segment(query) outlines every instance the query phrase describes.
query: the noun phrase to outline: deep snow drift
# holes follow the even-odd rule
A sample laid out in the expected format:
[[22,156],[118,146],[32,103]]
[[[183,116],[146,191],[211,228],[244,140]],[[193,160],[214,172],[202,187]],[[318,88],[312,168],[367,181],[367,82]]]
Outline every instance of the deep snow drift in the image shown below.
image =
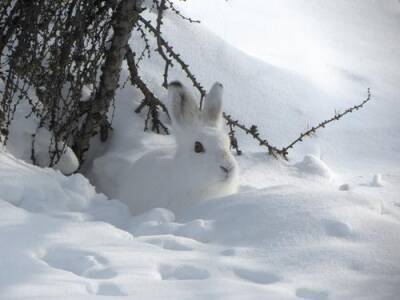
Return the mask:
[[[278,146],[286,144],[304,128],[331,115],[335,109],[341,109],[361,101],[369,85],[372,89],[373,103],[321,132],[294,150],[288,163],[269,158],[250,138],[239,136],[244,155],[237,158],[240,168],[240,190],[237,194],[217,199],[207,199],[188,208],[178,215],[167,209],[159,208],[134,217],[123,203],[98,193],[118,188],[117,176],[130,162],[156,148],[170,147],[174,137],[143,133],[143,124],[133,112],[141,96],[128,87],[118,93],[113,135],[108,144],[94,147],[90,156],[96,157],[86,170],[96,189],[81,175],[65,176],[57,171],[31,166],[13,156],[29,160],[30,135],[35,123],[25,120],[23,110],[8,149],[13,155],[0,152],[0,258],[0,299],[96,299],[100,297],[147,299],[348,299],[395,300],[400,293],[400,155],[399,92],[395,84],[400,80],[399,72],[393,65],[398,62],[398,19],[400,8],[398,1],[356,1],[353,6],[343,1],[335,1],[335,5],[312,1],[258,1],[251,7],[244,1],[207,1],[193,3],[189,13],[199,12],[205,24],[191,25],[175,18],[167,18],[163,31],[207,88],[215,81],[223,81],[225,88],[225,110],[248,124],[256,123],[267,138]],[[246,30],[237,33],[238,39],[233,39],[234,22],[240,13],[249,22],[262,20],[261,33],[267,27],[264,44],[255,45],[242,40]],[[143,63],[147,82],[162,96],[159,61],[153,59]],[[214,25],[224,12],[228,17],[225,31]],[[329,48],[329,57],[322,56],[312,69],[308,63]],[[290,46],[298,33],[297,48],[284,50],[286,35]],[[187,82],[177,68],[170,77]],[[266,52],[253,52],[261,47],[268,48]],[[222,34],[234,47],[217,36]],[[326,68],[320,68],[325,60],[330,60]],[[332,21],[340,15],[342,22]],[[323,50],[309,52],[317,46]],[[243,50],[260,58],[250,57]]]
[[265,188],[256,188],[243,183],[241,193],[229,197],[205,201],[189,209],[177,220],[171,210],[155,209],[137,217],[131,217],[126,206],[115,200],[111,201],[98,194],[82,175],[66,177],[52,170],[43,170],[23,163],[8,155],[1,154],[0,185],[1,196],[0,237],[4,244],[0,251],[3,258],[0,262],[0,288],[3,299],[87,299],[100,296],[130,296],[142,299],[346,299],[395,299],[399,292],[400,246],[400,208],[396,198],[398,182],[385,182],[385,187],[377,187],[364,179],[351,183],[349,190],[341,190],[325,165],[316,157],[308,157],[300,164],[288,165],[266,159],[263,154],[242,157],[243,177],[251,184],[257,184],[256,178],[263,178],[272,185]]

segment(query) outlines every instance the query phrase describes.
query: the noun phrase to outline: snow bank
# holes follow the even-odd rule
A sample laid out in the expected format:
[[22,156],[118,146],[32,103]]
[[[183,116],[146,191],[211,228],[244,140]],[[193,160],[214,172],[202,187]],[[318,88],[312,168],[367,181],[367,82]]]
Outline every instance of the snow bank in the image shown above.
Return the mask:
[[[7,143],[6,149],[16,157],[32,164],[32,145],[34,149],[36,164],[42,167],[49,167],[51,160],[50,153],[56,149],[50,132],[44,127],[39,128],[39,121],[36,116],[33,115],[28,118],[26,117],[31,114],[30,104],[26,103],[20,103],[17,108],[12,122],[11,121],[9,139]],[[79,168],[79,162],[75,154],[71,148],[67,146],[64,149],[64,146],[60,141],[57,146],[59,150],[63,150],[60,159],[54,164],[53,168],[59,170],[64,174],[68,175],[73,173]]]
[[[106,196],[95,193],[94,188],[80,174],[66,177],[58,172],[28,165],[8,155],[0,154],[0,240],[7,241],[7,246],[0,249],[0,255],[8,259],[0,261],[0,290],[3,299],[55,299],[96,299],[100,296],[108,296],[112,299],[121,299],[127,296],[143,299],[287,299],[394,299],[399,292],[400,246],[400,211],[398,202],[389,201],[393,191],[384,189],[378,193],[384,197],[384,205],[378,201],[375,192],[378,188],[360,183],[351,191],[339,191],[333,181],[317,181],[309,177],[293,176],[291,165],[281,165],[279,170],[267,159],[262,162],[289,184],[277,185],[265,178],[270,187],[258,188],[250,187],[236,195],[205,201],[189,209],[179,218],[166,209],[155,209],[136,217],[131,217],[126,206],[116,200],[106,200]],[[245,167],[252,164],[254,157],[240,160]],[[246,176],[255,175],[249,171]]]
[[[42,213],[46,215],[80,221],[91,220],[105,221],[123,228],[130,215],[126,210],[126,206],[115,200],[109,200],[105,195],[96,193],[95,189],[84,176],[78,174],[67,177],[52,169],[48,168],[43,169],[24,163],[10,155],[0,152],[1,169],[0,198],[25,210],[36,213]],[[120,214],[119,218],[114,216]]]

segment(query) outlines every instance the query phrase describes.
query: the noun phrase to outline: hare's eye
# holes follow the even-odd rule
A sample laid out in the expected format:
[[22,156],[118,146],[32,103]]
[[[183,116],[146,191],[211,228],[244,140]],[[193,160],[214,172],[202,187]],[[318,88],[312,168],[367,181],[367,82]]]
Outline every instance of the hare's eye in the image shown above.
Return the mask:
[[198,141],[196,141],[194,145],[194,151],[197,153],[204,153],[205,151],[204,146]]

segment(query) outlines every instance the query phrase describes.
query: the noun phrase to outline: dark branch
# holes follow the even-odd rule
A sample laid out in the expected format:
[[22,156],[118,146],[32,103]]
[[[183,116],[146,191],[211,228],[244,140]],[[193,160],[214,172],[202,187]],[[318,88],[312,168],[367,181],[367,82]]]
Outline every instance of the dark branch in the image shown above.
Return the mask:
[[153,123],[152,130],[160,134],[160,129],[164,129],[164,132],[168,134],[168,129],[159,119],[158,110],[159,108],[170,118],[167,107],[156,97],[139,76],[137,66],[136,66],[134,57],[135,55],[130,46],[128,44],[126,52],[126,59],[130,73],[130,77],[132,85],[136,86],[140,90],[144,96],[144,98],[141,103],[135,111],[136,113],[140,113],[146,105],[149,109],[149,110],[145,124],[145,130],[149,128],[147,126],[149,118],[151,117]]
[[323,128],[330,123],[337,121],[346,115],[351,113],[354,111],[358,110],[371,100],[371,95],[369,87],[367,93],[367,98],[362,102],[358,105],[354,105],[354,106],[347,109],[343,112],[342,113],[338,113],[336,112],[334,116],[331,118],[322,122],[316,126],[314,126],[308,130],[300,134],[300,136],[287,146],[283,148],[282,149],[281,151],[285,157],[288,153],[289,149],[292,149],[297,143],[302,142],[304,138],[309,137],[316,133],[317,130]]
[[[267,140],[260,137],[257,126],[253,125],[249,128],[248,128],[244,125],[239,123],[239,121],[237,120],[232,119],[231,115],[229,115],[225,113],[223,113],[224,118],[226,119],[228,127],[229,126],[233,126],[238,128],[245,132],[245,133],[250,135],[255,139],[258,141],[260,146],[264,146],[268,149],[268,153],[273,156],[277,158],[279,156],[286,158],[284,154],[277,148],[271,145]],[[231,146],[235,148],[234,144]]]
[[179,64],[186,75],[191,81],[196,89],[198,90],[201,96],[200,104],[200,108],[202,107],[202,103],[205,96],[206,92],[202,85],[198,82],[196,78],[189,68],[189,65],[184,62],[181,58],[179,54],[174,51],[173,47],[169,45],[167,41],[162,38],[161,34],[151,23],[151,22],[145,19],[141,16],[139,16],[139,21],[144,24],[147,29],[154,34],[154,35],[158,40],[161,46],[165,48],[168,54]]

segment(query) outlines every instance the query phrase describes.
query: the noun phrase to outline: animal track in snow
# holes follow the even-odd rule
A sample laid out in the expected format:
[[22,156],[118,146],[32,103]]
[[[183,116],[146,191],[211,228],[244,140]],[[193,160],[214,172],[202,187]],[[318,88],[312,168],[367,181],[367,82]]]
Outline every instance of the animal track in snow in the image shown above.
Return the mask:
[[158,236],[144,237],[138,238],[143,242],[158,246],[165,249],[169,250],[182,251],[190,251],[200,246],[200,243],[192,239],[188,238],[170,235],[165,235],[163,236]]
[[350,191],[352,188],[350,184],[343,184],[339,186],[339,190],[342,191]]
[[257,270],[241,269],[234,269],[234,273],[240,278],[257,284],[265,284],[263,285],[271,284],[277,282],[281,280],[279,276],[273,273],[264,271]]
[[362,261],[354,260],[350,262],[349,267],[351,269],[355,271],[363,271],[365,268],[365,266],[363,262]]
[[96,294],[100,296],[126,296],[126,294],[122,292],[120,288],[116,285],[112,283],[100,283],[98,287],[97,292]]
[[329,299],[329,293],[326,291],[322,290],[318,290],[307,288],[298,288],[296,291],[296,296],[303,299],[312,300],[325,300]]
[[237,255],[237,250],[234,248],[231,248],[221,251],[220,255],[221,254],[223,256],[233,256]]
[[176,232],[177,235],[190,238],[196,240],[200,242],[206,243],[209,242],[210,236],[214,228],[214,222],[209,220],[197,219],[185,224],[179,228]]
[[214,222],[210,220],[197,219],[186,223],[182,223],[168,222],[160,223],[157,221],[150,221],[140,222],[136,220],[136,224],[132,225],[131,233],[136,236],[163,235],[172,235],[189,238],[199,242],[207,243],[212,235],[214,227]]
[[159,271],[160,269],[161,278],[164,280],[204,280],[210,277],[210,275],[208,271],[204,269],[195,266],[189,265],[182,265],[178,266],[168,265],[161,265]]
[[52,249],[42,258],[46,263],[52,267],[58,269],[71,272],[79,276],[84,277],[96,279],[109,279],[115,277],[116,273],[106,267],[108,263],[107,259],[95,253],[86,251],[71,249],[63,249],[55,248],[57,249]]
[[352,235],[352,231],[351,226],[347,224],[339,221],[327,219],[322,220],[325,231],[328,235],[341,238],[345,238],[350,236]]

